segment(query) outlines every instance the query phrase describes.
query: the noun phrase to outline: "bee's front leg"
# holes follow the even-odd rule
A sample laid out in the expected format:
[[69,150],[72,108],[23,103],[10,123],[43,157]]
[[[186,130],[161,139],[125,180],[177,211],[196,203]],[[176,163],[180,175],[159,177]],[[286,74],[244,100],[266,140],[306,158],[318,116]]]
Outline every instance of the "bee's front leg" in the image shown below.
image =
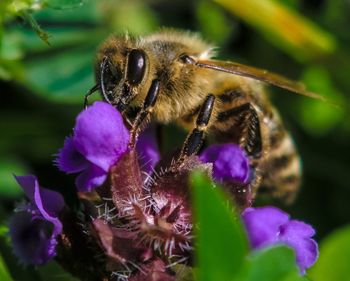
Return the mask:
[[143,123],[152,112],[158,96],[159,92],[159,80],[156,79],[152,81],[152,82],[149,90],[141,108],[139,112],[138,112],[132,125],[130,141],[130,146],[134,146],[138,135],[141,129],[141,127]]
[[185,157],[198,153],[203,143],[204,138],[204,134],[207,128],[214,106],[215,96],[211,94],[208,94],[201,108],[197,117],[196,123],[196,127],[190,132],[186,139],[181,151],[178,161],[182,162]]
[[94,86],[85,94],[84,99],[84,108],[85,110],[88,106],[88,100],[90,96],[98,90],[100,89],[100,86],[97,84]]

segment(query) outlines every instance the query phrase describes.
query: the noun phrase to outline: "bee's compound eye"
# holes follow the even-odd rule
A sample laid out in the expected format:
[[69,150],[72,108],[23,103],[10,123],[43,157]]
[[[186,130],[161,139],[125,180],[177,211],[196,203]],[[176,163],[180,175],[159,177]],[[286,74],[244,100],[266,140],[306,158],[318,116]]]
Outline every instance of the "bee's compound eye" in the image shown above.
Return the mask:
[[194,59],[190,57],[190,56],[186,54],[183,54],[179,56],[179,60],[183,63],[188,64],[193,64],[195,63]]
[[145,71],[146,63],[145,53],[144,52],[140,50],[135,49],[130,52],[128,57],[127,74],[127,78],[128,82],[132,85],[136,85],[140,83],[142,80],[144,76]]

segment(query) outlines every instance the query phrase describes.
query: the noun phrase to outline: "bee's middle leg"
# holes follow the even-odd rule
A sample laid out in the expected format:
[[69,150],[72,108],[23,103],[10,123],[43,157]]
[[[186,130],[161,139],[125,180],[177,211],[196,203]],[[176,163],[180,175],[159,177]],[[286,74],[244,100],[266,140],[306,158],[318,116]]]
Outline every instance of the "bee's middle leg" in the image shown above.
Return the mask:
[[206,130],[213,111],[215,96],[211,94],[208,94],[200,110],[196,120],[196,126],[189,134],[186,139],[181,151],[178,161],[182,161],[186,157],[198,153],[203,143],[204,138],[204,134]]
[[138,112],[132,125],[130,141],[130,146],[134,146],[138,135],[141,129],[142,124],[147,120],[152,112],[158,96],[159,92],[159,80],[155,79],[156,80],[153,80],[149,89],[147,95],[139,112]]

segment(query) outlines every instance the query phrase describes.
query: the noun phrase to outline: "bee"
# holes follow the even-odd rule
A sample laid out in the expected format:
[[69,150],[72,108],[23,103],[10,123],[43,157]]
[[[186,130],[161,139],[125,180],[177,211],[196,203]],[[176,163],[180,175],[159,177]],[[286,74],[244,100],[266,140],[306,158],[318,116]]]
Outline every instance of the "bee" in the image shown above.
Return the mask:
[[96,84],[86,95],[85,104],[89,95],[98,90],[102,93],[103,98],[123,113],[132,108],[140,108],[132,123],[131,142],[134,142],[143,124],[151,118],[162,124],[175,122],[189,131],[179,156],[179,161],[198,152],[202,146],[205,135],[209,133],[222,143],[232,142],[240,145],[246,152],[250,159],[255,172],[254,186],[264,186],[273,196],[291,201],[299,187],[301,178],[300,158],[290,135],[285,129],[277,111],[270,102],[264,84],[270,84],[303,95],[319,98],[316,94],[307,92],[302,84],[290,80],[274,73],[229,61],[214,60],[215,48],[201,39],[198,35],[187,32],[171,30],[161,30],[160,32],[137,38],[129,35],[112,36],[103,43],[97,52],[95,68]]

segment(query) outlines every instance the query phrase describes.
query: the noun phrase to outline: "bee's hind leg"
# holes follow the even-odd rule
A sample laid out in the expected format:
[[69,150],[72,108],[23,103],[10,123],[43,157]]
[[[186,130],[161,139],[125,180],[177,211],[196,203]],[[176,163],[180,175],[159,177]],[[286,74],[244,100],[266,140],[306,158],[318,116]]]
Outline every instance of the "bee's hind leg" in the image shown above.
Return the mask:
[[152,112],[158,96],[159,90],[159,80],[156,79],[152,81],[152,82],[146,97],[140,110],[137,114],[134,121],[132,125],[130,140],[130,146],[134,146],[138,135],[144,122],[149,116]]
[[250,103],[246,103],[239,106],[220,113],[219,112],[217,120],[219,124],[220,123],[228,122],[231,118],[235,118],[235,122],[237,127],[241,128],[241,136],[239,142],[240,146],[244,149],[248,156],[249,156],[253,159],[259,159],[262,155],[262,139],[260,126],[260,122],[258,114],[254,107]]
[[211,94],[208,94],[201,108],[197,117],[196,123],[196,127],[189,133],[182,148],[178,161],[182,162],[185,158],[194,154],[197,154],[203,144],[204,136],[206,130],[214,107],[215,96]]

